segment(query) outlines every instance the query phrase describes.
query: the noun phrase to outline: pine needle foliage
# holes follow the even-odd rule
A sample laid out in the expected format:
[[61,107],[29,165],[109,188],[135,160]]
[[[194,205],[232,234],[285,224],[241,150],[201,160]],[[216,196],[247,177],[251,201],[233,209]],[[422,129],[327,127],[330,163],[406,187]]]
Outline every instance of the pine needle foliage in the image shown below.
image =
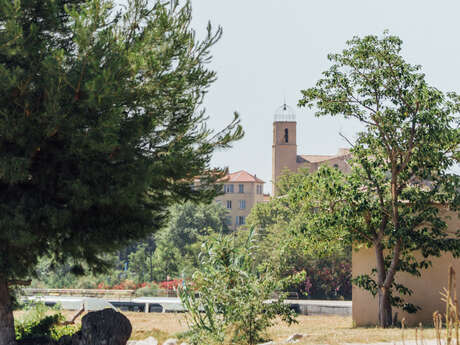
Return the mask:
[[[0,0],[0,164],[0,285],[10,284],[31,276],[39,257],[47,255],[57,262],[64,262],[70,258],[76,262],[76,272],[84,261],[95,271],[103,270],[106,265],[99,254],[115,250],[160,228],[167,217],[168,206],[179,200],[210,201],[217,192],[212,182],[220,176],[221,171],[211,171],[209,165],[212,153],[218,148],[226,148],[243,134],[237,115],[227,127],[216,133],[206,127],[207,118],[201,106],[203,98],[217,74],[206,66],[211,61],[210,48],[221,38],[222,28],[212,29],[209,24],[204,40],[198,40],[190,25],[192,12],[190,2],[133,0],[122,6],[108,0],[14,0]],[[193,189],[190,182],[196,176],[202,176],[200,189]]]

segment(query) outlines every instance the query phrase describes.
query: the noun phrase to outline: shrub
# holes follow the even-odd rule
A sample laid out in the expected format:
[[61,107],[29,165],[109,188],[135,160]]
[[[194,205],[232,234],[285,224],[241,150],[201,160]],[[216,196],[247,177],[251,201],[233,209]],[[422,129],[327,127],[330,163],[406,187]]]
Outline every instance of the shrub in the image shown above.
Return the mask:
[[274,319],[279,316],[289,324],[295,322],[294,313],[284,302],[285,295],[279,296],[276,300],[268,302],[275,291],[279,291],[282,287],[271,268],[267,267],[262,271],[258,271],[254,253],[256,248],[252,229],[247,239],[243,245],[236,245],[233,237],[220,235],[212,238],[204,244],[200,256],[199,267],[192,277],[193,288],[188,284],[183,288],[178,289],[182,301],[188,310],[188,320],[191,330],[191,336],[190,341],[194,344],[220,344],[228,342],[234,344],[254,344],[264,341],[264,331],[273,324]]
[[136,289],[135,294],[135,296],[141,297],[142,296],[159,296],[165,292],[161,291],[158,285],[154,283],[143,283],[140,288]]
[[352,288],[351,277],[351,264],[350,259],[346,258],[332,257],[308,261],[303,268],[306,272],[306,276],[304,280],[298,284],[289,286],[290,291],[296,291],[305,295],[312,299],[351,299]]
[[[15,320],[15,331],[17,340],[28,338],[32,338],[44,336],[50,337],[56,340],[65,335],[71,335],[75,333],[79,330],[79,326],[75,325],[60,325],[66,318],[55,308],[49,308],[40,302],[28,305],[25,307],[26,311],[25,315],[19,320]],[[50,312],[54,312],[51,315]]]

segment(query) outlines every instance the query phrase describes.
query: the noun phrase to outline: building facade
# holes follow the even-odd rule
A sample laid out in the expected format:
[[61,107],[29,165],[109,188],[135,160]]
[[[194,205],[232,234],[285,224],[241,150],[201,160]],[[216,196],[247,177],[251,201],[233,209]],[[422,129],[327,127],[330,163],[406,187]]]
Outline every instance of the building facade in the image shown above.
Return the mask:
[[297,125],[295,115],[292,109],[285,104],[277,110],[274,118],[273,127],[272,164],[272,195],[276,194],[275,186],[276,182],[286,169],[292,172],[297,172],[299,168],[306,168],[311,172],[317,170],[321,164],[325,164],[339,169],[345,173],[350,172],[350,167],[347,161],[350,157],[350,153],[348,149],[339,149],[336,155],[298,155],[296,142],[297,134]]
[[[441,294],[444,288],[448,288],[448,270],[451,265],[454,269],[458,278],[460,275],[460,259],[454,257],[449,253],[444,253],[439,257],[430,257],[432,265],[425,269],[421,270],[421,277],[411,275],[405,272],[398,272],[395,277],[395,280],[413,291],[413,295],[403,297],[408,304],[409,302],[422,308],[414,314],[410,314],[398,308],[393,308],[393,318],[400,322],[404,317],[406,326],[416,326],[420,323],[433,326],[433,314],[436,310],[440,312],[445,311],[446,306]],[[369,326],[378,324],[378,297],[373,296],[370,292],[353,285],[352,290],[352,298],[353,302],[352,311],[352,316],[354,325],[359,326]],[[374,248],[368,248],[364,247],[352,252],[352,272],[353,278],[363,274],[370,274],[376,266],[376,258]],[[453,237],[455,237],[460,225],[459,213],[451,211],[444,207],[440,206],[440,217],[447,223],[447,232]],[[456,285],[456,295],[460,296],[460,285],[457,280]],[[424,259],[420,253],[415,253],[415,257],[419,260]]]
[[243,170],[227,174],[227,175],[218,181],[222,183],[224,194],[218,196],[215,200],[228,210],[228,223],[231,229],[235,229],[246,223],[246,219],[250,212],[250,211],[255,204],[264,201],[263,186],[265,182],[255,176]]

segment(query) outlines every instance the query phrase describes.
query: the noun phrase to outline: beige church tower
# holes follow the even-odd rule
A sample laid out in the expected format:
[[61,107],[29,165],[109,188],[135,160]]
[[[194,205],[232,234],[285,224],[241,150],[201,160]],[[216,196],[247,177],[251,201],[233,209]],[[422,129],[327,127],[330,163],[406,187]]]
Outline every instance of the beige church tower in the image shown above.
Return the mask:
[[286,169],[292,172],[297,172],[299,168],[306,168],[311,172],[316,171],[321,165],[325,164],[338,169],[345,173],[351,171],[348,162],[350,158],[350,153],[348,149],[340,148],[336,155],[297,155],[297,145],[296,141],[297,137],[297,128],[296,117],[293,109],[284,103],[276,112],[274,117],[273,128],[272,163],[272,195],[276,195],[275,184],[278,179]]
[[274,117],[273,128],[272,162],[272,195],[275,195],[275,182],[281,174],[283,170],[288,169],[291,171],[297,171],[297,162],[296,125],[297,125],[295,115],[291,107],[287,106],[285,102],[276,112]]

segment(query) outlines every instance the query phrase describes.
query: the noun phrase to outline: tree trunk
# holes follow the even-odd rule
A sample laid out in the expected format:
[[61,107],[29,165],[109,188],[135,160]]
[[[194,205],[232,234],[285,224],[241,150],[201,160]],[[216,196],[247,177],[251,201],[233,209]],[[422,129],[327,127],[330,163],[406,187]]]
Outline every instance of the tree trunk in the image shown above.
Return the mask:
[[16,343],[14,326],[14,322],[11,297],[9,293],[7,280],[0,277],[0,345],[15,345]]
[[388,290],[384,288],[380,288],[379,291],[379,326],[385,328],[391,327],[393,322],[392,317],[392,307],[391,305],[389,292]]

